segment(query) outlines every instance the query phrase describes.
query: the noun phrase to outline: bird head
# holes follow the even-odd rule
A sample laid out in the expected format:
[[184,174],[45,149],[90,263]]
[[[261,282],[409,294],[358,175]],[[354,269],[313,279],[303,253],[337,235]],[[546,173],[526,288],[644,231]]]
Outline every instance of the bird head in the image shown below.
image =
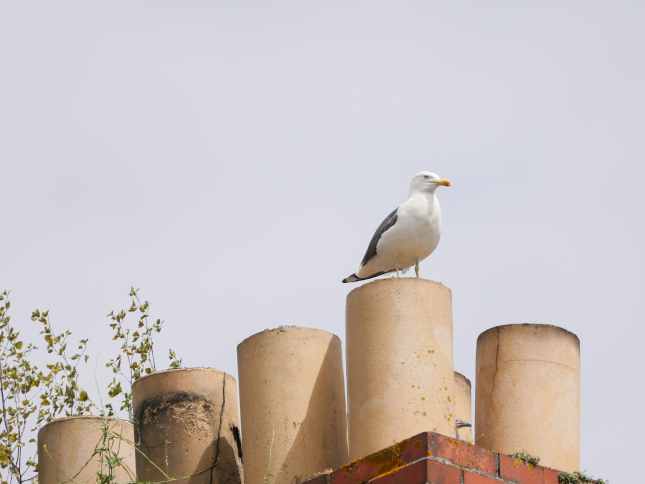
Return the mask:
[[410,191],[413,193],[417,192],[432,193],[440,186],[450,187],[452,185],[450,181],[434,173],[427,171],[423,171],[413,176],[410,186]]

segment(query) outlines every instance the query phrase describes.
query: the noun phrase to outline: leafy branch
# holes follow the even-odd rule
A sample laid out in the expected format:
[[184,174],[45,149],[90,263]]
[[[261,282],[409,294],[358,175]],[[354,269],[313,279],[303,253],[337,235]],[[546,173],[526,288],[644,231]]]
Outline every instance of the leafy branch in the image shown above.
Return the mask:
[[93,406],[86,392],[78,383],[78,364],[87,362],[86,348],[88,340],[81,340],[72,352],[68,351],[70,332],[55,333],[49,321],[49,311],[36,310],[32,314],[32,320],[40,325],[40,333],[49,357],[44,367],[39,367],[31,354],[38,348],[31,343],[26,343],[20,338],[20,333],[12,324],[9,312],[11,305],[8,292],[3,290],[0,295],[0,468],[7,469],[7,475],[0,480],[0,484],[21,484],[34,480],[37,476],[36,456],[33,451],[35,440],[33,436],[38,428],[60,415],[81,415],[89,413]]
[[[48,310],[36,309],[31,313],[31,320],[39,326],[40,341],[47,356],[42,365],[36,364],[35,352],[39,349],[33,344],[22,340],[10,317],[11,302],[7,290],[0,293],[0,469],[3,469],[0,484],[23,484],[38,480],[35,447],[35,434],[39,428],[59,416],[74,416],[92,414],[97,408],[79,383],[79,374],[90,358],[87,353],[88,339],[82,339],[74,344],[71,331],[56,332],[51,325]],[[110,401],[99,413],[109,416],[114,416],[114,406],[119,404],[119,411],[126,411],[132,421],[132,384],[139,378],[157,369],[155,336],[162,331],[163,320],[151,318],[149,302],[140,299],[137,289],[131,287],[129,307],[109,313],[109,325],[113,332],[112,339],[119,344],[118,353],[105,364],[113,372],[107,390]],[[97,484],[115,484],[115,470],[124,466],[119,451],[123,436],[111,431],[107,419],[101,438],[89,460],[98,459]],[[181,360],[173,350],[168,349],[169,368],[181,367]],[[133,483],[135,477],[126,469]]]
[[[130,304],[128,308],[109,312],[108,317],[110,321],[109,325],[113,332],[112,339],[120,343],[119,351],[117,355],[106,363],[106,367],[112,370],[113,376],[108,386],[108,394],[110,398],[120,397],[119,411],[127,412],[131,420],[133,418],[131,386],[134,382],[142,376],[153,373],[156,369],[155,346],[154,335],[161,332],[164,322],[160,319],[153,319],[150,315],[150,305],[147,300],[141,301],[139,294],[139,290],[132,287],[129,292]],[[182,361],[173,350],[169,348],[169,368],[177,368],[181,366]],[[106,415],[111,416],[115,414],[113,405],[109,402],[105,407]]]

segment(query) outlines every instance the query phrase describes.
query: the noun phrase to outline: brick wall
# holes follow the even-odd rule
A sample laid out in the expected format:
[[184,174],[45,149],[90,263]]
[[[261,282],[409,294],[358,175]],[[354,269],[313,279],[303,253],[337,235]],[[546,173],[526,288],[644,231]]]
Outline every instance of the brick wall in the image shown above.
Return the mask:
[[549,468],[530,465],[506,455],[498,454],[476,446],[435,433],[427,432],[415,436],[339,469],[322,474],[308,480],[306,484],[356,484],[368,482],[376,484],[418,484],[558,484],[560,472]]

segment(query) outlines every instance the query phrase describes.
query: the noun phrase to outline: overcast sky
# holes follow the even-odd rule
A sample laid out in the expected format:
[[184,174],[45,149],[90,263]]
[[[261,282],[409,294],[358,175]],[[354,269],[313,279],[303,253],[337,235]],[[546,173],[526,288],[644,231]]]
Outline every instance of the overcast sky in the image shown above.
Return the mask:
[[434,257],[422,265],[422,275],[445,283],[454,291],[455,367],[474,380],[475,340],[482,330],[506,322],[551,322],[576,332],[582,340],[582,462],[585,469],[616,484],[631,482],[632,469],[624,463],[641,461],[645,293],[644,164],[645,146],[645,9],[636,2],[567,2],[567,7],[535,8],[528,2],[490,2],[486,9],[464,2],[323,2],[162,2],[2,2],[0,6],[0,204],[2,208],[0,286],[13,290],[13,316],[27,334],[35,335],[28,315],[34,307],[50,307],[53,324],[90,338],[94,366],[113,351],[104,314],[127,303],[129,285],[138,286],[156,314],[167,321],[161,346],[174,346],[187,365],[214,366],[236,375],[236,346],[246,335],[285,323],[320,327],[344,336],[344,301],[349,288],[339,280],[355,270],[375,226],[407,195],[409,178],[420,169],[434,170],[455,183],[439,193],[444,212],[444,237]]

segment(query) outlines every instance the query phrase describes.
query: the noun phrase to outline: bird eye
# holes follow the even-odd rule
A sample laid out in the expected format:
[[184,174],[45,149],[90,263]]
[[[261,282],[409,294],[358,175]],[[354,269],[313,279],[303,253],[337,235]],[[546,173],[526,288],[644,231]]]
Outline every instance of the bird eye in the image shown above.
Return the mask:
[[429,175],[425,175],[423,176],[425,179],[429,179],[431,177]]

